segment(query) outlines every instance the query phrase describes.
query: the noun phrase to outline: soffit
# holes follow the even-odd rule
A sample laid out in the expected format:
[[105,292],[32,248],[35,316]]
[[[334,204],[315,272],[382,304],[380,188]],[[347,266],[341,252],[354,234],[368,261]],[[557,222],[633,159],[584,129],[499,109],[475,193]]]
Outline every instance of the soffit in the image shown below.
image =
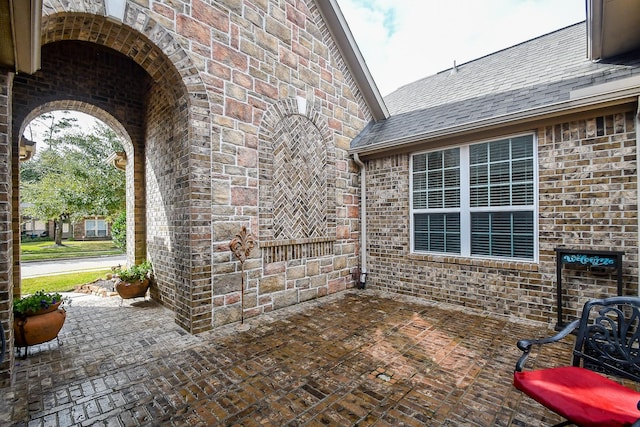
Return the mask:
[[602,60],[623,54],[640,48],[640,3],[636,0],[588,0],[587,8],[589,37],[588,42],[589,56],[590,60]]
[[9,4],[10,0],[0,0],[0,67],[6,68],[4,67],[14,68],[14,55],[13,44],[12,29],[10,17]]
[[33,73],[40,68],[40,42],[42,6],[42,0],[0,0],[0,67],[10,69],[16,72]]

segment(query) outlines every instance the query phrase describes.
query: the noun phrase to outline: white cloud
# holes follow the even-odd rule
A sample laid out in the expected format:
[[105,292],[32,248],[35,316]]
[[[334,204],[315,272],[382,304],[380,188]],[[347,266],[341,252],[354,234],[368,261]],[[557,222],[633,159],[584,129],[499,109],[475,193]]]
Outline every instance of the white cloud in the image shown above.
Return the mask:
[[581,21],[585,19],[585,0],[457,0],[453,1],[433,0],[337,0],[381,93],[385,95],[403,85],[452,67],[454,60],[458,65],[463,63]]

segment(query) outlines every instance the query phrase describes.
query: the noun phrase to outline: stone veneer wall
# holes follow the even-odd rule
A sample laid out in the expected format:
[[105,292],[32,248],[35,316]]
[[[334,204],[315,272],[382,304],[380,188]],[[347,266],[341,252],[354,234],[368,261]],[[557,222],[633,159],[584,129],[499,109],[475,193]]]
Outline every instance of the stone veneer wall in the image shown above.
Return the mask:
[[[128,226],[135,227],[127,242],[136,249],[128,260],[138,262],[146,255],[153,261],[158,282],[151,294],[176,312],[176,322],[194,334],[239,319],[240,264],[232,258],[227,244],[245,224],[254,235],[259,236],[259,148],[268,141],[261,134],[265,115],[278,103],[301,102],[314,107],[309,111],[291,111],[287,123],[299,123],[293,116],[307,117],[320,132],[327,156],[322,171],[331,179],[316,187],[326,191],[327,211],[316,210],[317,217],[329,217],[321,242],[307,242],[312,249],[293,258],[263,257],[260,242],[245,267],[248,277],[244,311],[247,317],[350,287],[352,270],[357,265],[358,203],[357,172],[348,154],[349,144],[371,117],[313,0],[300,1],[242,0],[151,2],[127,1],[123,22],[105,18],[104,0],[76,2],[43,1],[43,71],[33,76],[18,76],[22,91],[16,103],[21,109],[10,121],[16,136],[35,111],[46,112],[56,106],[69,105],[117,125],[128,140],[127,155],[135,170],[127,170],[128,206]],[[96,67],[81,58],[96,57]]]
[[[17,75],[12,86],[10,75],[0,79],[0,155],[6,170],[1,169],[0,204],[0,259],[8,260],[0,268],[0,319],[5,326],[11,324],[12,286],[19,291],[19,260],[12,247],[12,209],[17,212],[17,200],[9,201],[18,187],[9,176],[19,170],[9,159],[24,127],[35,115],[66,107],[96,115],[124,136],[129,165],[127,173],[129,245],[128,262],[138,262],[147,255],[154,264],[157,281],[151,295],[176,312],[176,322],[193,334],[239,319],[242,308],[246,317],[342,290],[352,285],[351,270],[357,266],[358,216],[357,171],[348,154],[349,144],[371,117],[313,0],[239,0],[150,2],[127,0],[123,22],[106,18],[104,0],[73,2],[44,0],[42,25],[43,69],[33,76]],[[240,307],[240,265],[229,253],[229,242],[243,226],[259,236],[259,149],[274,142],[262,133],[264,116],[281,103],[296,105],[278,130],[286,135],[288,123],[315,127],[321,137],[308,142],[324,155],[320,170],[329,178],[310,187],[327,193],[316,197],[314,225],[322,225],[320,241],[312,232],[307,251],[296,253],[295,259],[264,255],[260,242],[245,265],[248,280],[244,307]],[[8,380],[11,360],[0,366],[0,381]],[[281,218],[291,218],[284,203],[280,205]],[[292,147],[304,132],[287,139]],[[302,103],[313,107],[307,110],[297,108]],[[279,249],[266,249],[276,255]],[[13,87],[19,94],[9,95]],[[328,204],[317,209],[324,199]]]
[[[539,173],[539,263],[513,262],[418,254],[409,254],[409,154],[400,154],[367,162],[368,261],[369,271],[368,283],[369,287],[490,311],[495,313],[548,322],[556,321],[556,265],[554,248],[562,246],[574,248],[624,251],[624,294],[634,295],[638,294],[638,234],[636,141],[634,112],[559,123],[537,130]],[[616,276],[593,276],[586,271],[564,267],[563,272],[563,316],[575,317],[587,298],[616,295]]]
[[[248,317],[345,289],[353,284],[350,271],[357,266],[358,206],[356,172],[347,152],[350,142],[364,126],[369,117],[326,27],[312,1],[269,3],[265,1],[252,2],[253,7],[234,7],[229,0],[220,9],[232,24],[232,38],[214,28],[213,59],[208,65],[220,89],[213,96],[214,123],[220,131],[220,141],[213,144],[213,208],[212,217],[214,326],[239,320],[241,316],[241,266],[229,252],[229,242],[244,224],[256,239],[256,247],[244,266],[247,279],[244,298],[244,316]],[[276,161],[291,167],[301,158],[296,157],[290,162],[283,161],[282,146],[288,144],[290,149],[303,142],[322,155],[313,166],[324,178],[312,183],[293,171],[280,175],[288,181],[290,207],[282,198],[286,191],[282,185],[273,185],[275,175],[264,160],[275,153]],[[317,220],[306,222],[294,211],[307,208]],[[305,193],[301,188],[322,188],[323,195]],[[316,200],[324,200],[327,211],[322,213]],[[295,256],[273,256],[274,254],[295,252]]]

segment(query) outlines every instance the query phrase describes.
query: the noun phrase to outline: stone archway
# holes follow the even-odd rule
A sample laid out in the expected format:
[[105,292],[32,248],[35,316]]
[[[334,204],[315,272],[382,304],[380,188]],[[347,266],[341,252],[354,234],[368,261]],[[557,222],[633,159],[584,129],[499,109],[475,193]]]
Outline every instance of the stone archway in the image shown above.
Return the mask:
[[[146,233],[143,238],[161,284],[153,297],[175,310],[177,323],[194,334],[233,321],[235,313],[245,309],[236,298],[237,263],[229,252],[229,241],[243,224],[261,234],[260,248],[272,247],[250,262],[247,285],[250,292],[248,311],[255,315],[340,291],[352,282],[349,269],[355,265],[358,193],[347,143],[361,130],[371,116],[316,1],[308,0],[294,2],[270,1],[241,2],[231,1],[152,2],[125,0],[123,13],[106,19],[106,6],[117,3],[111,0],[43,1],[42,50],[69,49],[92,54],[92,61],[102,66],[85,67],[81,77],[73,80],[72,92],[48,97],[37,84],[31,86],[40,96],[39,101],[26,106],[24,112],[11,111],[22,104],[13,103],[16,78],[23,87],[22,76],[0,70],[0,252],[12,253],[12,171],[12,153],[18,131],[11,128],[41,103],[59,100],[80,101],[103,109],[120,122],[130,135],[144,185]],[[277,186],[280,195],[289,188],[313,191],[315,196],[305,207],[313,216],[308,233],[288,234],[271,226],[307,220],[287,208],[285,199],[278,201],[277,223],[269,223],[261,187],[271,184],[260,175],[285,163],[287,150],[294,150],[298,137],[322,159],[309,175],[282,174],[290,186]],[[0,320],[8,323],[11,296],[1,292],[11,288],[13,272],[0,256]],[[117,95],[134,94],[121,103],[112,102],[108,93],[85,89],[88,84],[102,81],[101,89],[118,89]],[[269,146],[279,150],[272,166],[261,157]],[[275,262],[281,249],[297,253],[295,260]],[[287,119],[271,121],[265,116],[277,112],[287,113]],[[68,63],[60,63],[59,71],[68,70]],[[7,368],[0,365],[0,382]],[[140,70],[140,79],[130,78]],[[317,172],[320,181],[311,180]]]
[[[127,199],[127,208],[130,218],[128,225],[133,232],[129,233],[128,256],[130,263],[138,262],[146,258],[145,219],[146,206],[145,201],[144,114],[145,104],[139,100],[144,98],[150,79],[141,68],[122,55],[102,46],[70,40],[50,43],[42,47],[43,62],[41,70],[33,75],[18,75],[14,78],[13,93],[13,146],[17,146],[23,130],[32,117],[60,105],[87,112],[94,111],[126,136],[128,149],[127,188],[130,195]],[[117,78],[116,70],[126,70],[128,78]],[[19,265],[15,267],[14,278],[15,284],[19,283]],[[14,257],[18,259],[19,241],[14,243]],[[19,184],[17,180],[13,183],[14,194],[19,194]],[[17,205],[14,211],[17,215]],[[17,162],[13,167],[18,168]]]
[[211,328],[211,253],[210,224],[198,220],[203,214],[188,208],[195,198],[200,206],[211,207],[211,147],[210,104],[205,86],[195,65],[175,34],[166,29],[162,15],[128,1],[122,22],[117,22],[92,12],[101,11],[102,0],[87,1],[80,4],[62,4],[45,0],[43,23],[43,46],[63,40],[76,40],[94,44],[115,50],[138,65],[150,78],[145,95],[144,133],[137,163],[144,166],[143,170],[136,169],[135,173],[144,175],[147,204],[145,232],[136,234],[136,240],[146,240],[147,252],[154,257],[156,274],[161,284],[153,296],[176,312],[176,322],[193,334]]
[[[211,328],[211,149],[210,102],[198,69],[176,36],[157,21],[161,15],[128,1],[122,23],[106,19],[103,0],[65,3],[44,0],[42,25],[43,69],[32,76],[18,74],[3,76],[0,83],[8,89],[7,107],[9,128],[3,132],[8,138],[6,182],[11,184],[8,190],[10,213],[17,214],[18,151],[20,130],[28,116],[47,103],[64,101],[102,110],[123,126],[132,141],[135,180],[145,185],[136,186],[147,207],[136,210],[136,224],[146,224],[146,229],[134,232],[134,238],[141,241],[154,264],[159,285],[152,296],[175,311],[175,321],[189,332],[197,333]],[[9,276],[1,278],[11,290],[14,277],[19,278],[19,259],[13,257],[17,245],[9,243],[6,247]],[[8,303],[9,311],[1,313],[3,323],[10,318],[12,292],[0,295],[0,303]],[[73,69],[72,59],[83,56],[88,61],[93,54],[93,65]],[[13,362],[12,357],[0,367],[0,382],[6,379]],[[60,90],[62,85],[42,84],[47,78],[56,73],[57,83],[63,82],[66,90]],[[17,221],[7,223],[19,237]],[[58,62],[47,62],[48,58],[57,58]],[[198,209],[191,208],[197,198]],[[110,87],[113,96],[105,95]],[[79,69],[83,72],[74,76]]]

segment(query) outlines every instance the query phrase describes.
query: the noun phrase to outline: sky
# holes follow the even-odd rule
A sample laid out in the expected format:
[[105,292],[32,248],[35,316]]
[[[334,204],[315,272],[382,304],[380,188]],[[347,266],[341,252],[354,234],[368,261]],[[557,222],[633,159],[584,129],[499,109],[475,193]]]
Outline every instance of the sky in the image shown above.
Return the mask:
[[[585,0],[337,0],[377,86],[383,96],[404,85],[452,67],[455,61],[458,65],[556,30],[585,20]],[[80,120],[88,128],[93,125],[93,120]],[[33,140],[40,141],[40,135],[36,130]]]
[[459,65],[497,51],[585,20],[585,0],[337,0],[380,92],[384,96],[406,84],[451,68],[455,62]]
[[[44,150],[47,145],[43,142],[47,136],[49,127],[42,124],[39,120],[35,119],[25,129],[23,136],[26,138],[37,143],[36,152]],[[105,124],[92,116],[78,111],[73,111],[66,117],[72,117],[77,119],[76,124],[80,131],[85,133],[89,133],[97,122]],[[65,117],[62,111],[55,111],[51,112],[57,119]]]

